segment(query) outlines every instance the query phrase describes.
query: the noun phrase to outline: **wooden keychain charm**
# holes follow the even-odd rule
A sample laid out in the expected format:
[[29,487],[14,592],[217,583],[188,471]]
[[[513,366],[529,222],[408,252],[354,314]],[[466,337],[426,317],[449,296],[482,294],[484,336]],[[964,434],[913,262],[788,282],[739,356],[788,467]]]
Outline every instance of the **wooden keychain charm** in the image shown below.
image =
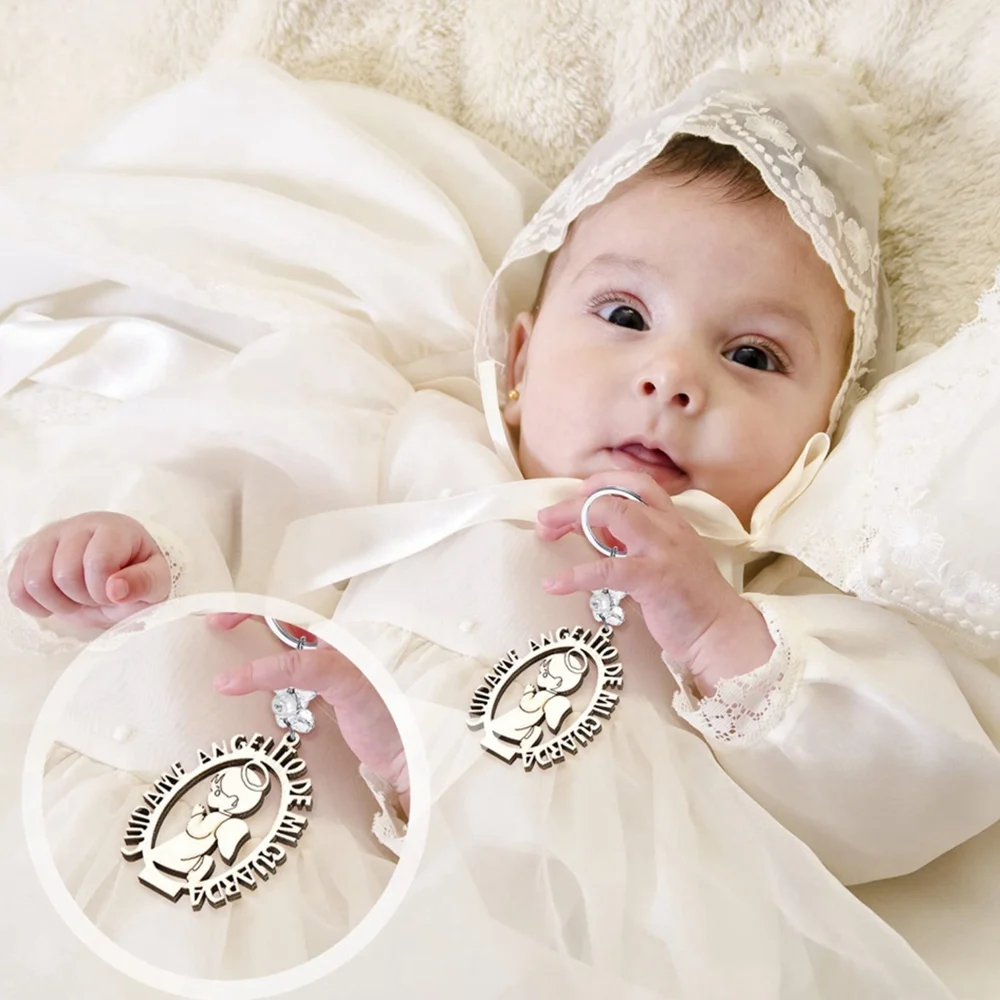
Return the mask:
[[[613,629],[624,623],[625,617],[621,603],[627,593],[603,589],[592,592],[589,603],[594,620],[602,625],[597,631],[583,627],[563,627],[531,640],[524,656],[512,649],[493,668],[473,694],[467,725],[472,730],[483,730],[481,747],[510,765],[520,758],[525,771],[560,763],[591,743],[618,705],[625,675],[616,648],[612,645]],[[581,511],[581,525],[584,535],[597,550],[610,558],[625,557],[617,548],[607,546],[597,537],[589,523],[589,508],[601,496],[617,496],[643,503],[641,496],[620,487],[604,487],[589,495]],[[595,676],[595,690],[586,705],[576,710],[571,696],[578,692],[588,674]],[[529,677],[515,706],[501,712],[499,707],[505,693],[524,675]]]
[[[127,861],[144,863],[137,879],[144,885],[175,903],[186,894],[193,910],[200,910],[205,902],[216,908],[240,898],[244,890],[256,890],[259,881],[267,881],[287,859],[287,848],[296,848],[309,822],[303,814],[312,808],[312,787],[304,760],[299,756],[300,734],[310,732],[316,721],[307,706],[316,693],[290,688],[276,692],[271,706],[278,726],[290,730],[278,740],[258,733],[249,737],[239,734],[197,751],[195,768],[187,772],[179,760],[151,786],[129,818],[121,854]],[[162,839],[159,835],[165,821],[187,793],[198,790],[198,798],[181,832]],[[262,808],[268,796],[278,799],[276,817],[249,853],[242,850],[254,834],[248,820]],[[271,617],[264,620],[281,641],[297,649],[314,648],[317,644],[292,635]],[[228,866],[219,871],[219,860]]]

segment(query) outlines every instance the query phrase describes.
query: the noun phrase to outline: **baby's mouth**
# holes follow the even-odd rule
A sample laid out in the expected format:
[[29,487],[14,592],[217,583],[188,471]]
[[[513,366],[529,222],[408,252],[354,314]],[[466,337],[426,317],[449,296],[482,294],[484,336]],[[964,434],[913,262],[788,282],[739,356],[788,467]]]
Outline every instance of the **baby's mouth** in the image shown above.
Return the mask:
[[668,454],[660,449],[638,441],[631,441],[622,444],[612,450],[628,456],[644,465],[658,467],[675,474],[681,475],[685,473]]
[[629,443],[621,446],[621,449],[641,461],[649,464],[661,466],[681,471],[674,461],[664,452],[657,448],[651,448],[639,443]]
[[612,468],[643,473],[647,474],[672,496],[691,487],[690,476],[666,452],[654,446],[653,442],[632,439],[607,450],[608,459]]

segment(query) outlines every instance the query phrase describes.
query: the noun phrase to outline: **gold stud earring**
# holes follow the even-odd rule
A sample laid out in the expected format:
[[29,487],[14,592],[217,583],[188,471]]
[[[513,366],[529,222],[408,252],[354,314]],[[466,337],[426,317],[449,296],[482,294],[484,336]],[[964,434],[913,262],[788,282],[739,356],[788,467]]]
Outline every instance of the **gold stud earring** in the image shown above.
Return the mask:
[[507,395],[508,400],[512,402],[518,400],[520,394],[518,388],[512,388]]

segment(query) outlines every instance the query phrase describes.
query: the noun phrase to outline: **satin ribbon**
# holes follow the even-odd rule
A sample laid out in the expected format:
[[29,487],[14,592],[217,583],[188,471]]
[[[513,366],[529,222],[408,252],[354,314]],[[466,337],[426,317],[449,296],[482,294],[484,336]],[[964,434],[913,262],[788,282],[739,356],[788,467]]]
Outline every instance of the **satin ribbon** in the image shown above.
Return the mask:
[[328,512],[295,521],[286,532],[271,573],[269,589],[272,594],[300,596],[417,554],[469,527],[498,520],[533,521],[539,509],[576,495],[581,481],[574,479],[539,479],[504,483],[451,498],[375,505]]
[[155,321],[130,317],[84,318],[57,320],[29,311],[19,311],[0,326],[0,398],[26,381],[122,400],[141,396],[171,383],[179,382],[226,364],[235,354]]
[[513,477],[521,480],[522,476],[514,451],[514,447],[499,401],[501,390],[500,378],[501,367],[496,361],[488,360],[478,364],[476,369],[487,428],[496,452]]
[[[472,526],[502,520],[535,522],[539,509],[579,495],[581,479],[553,478],[511,481],[450,498],[373,505],[324,513],[294,522],[287,531],[273,566],[269,587],[271,594],[302,596],[419,553]],[[674,498],[674,505],[710,546],[723,574],[740,590],[744,565],[767,552],[768,529],[786,508],[797,499],[813,479],[829,452],[829,437],[819,433],[810,440],[788,475],[759,503],[748,532],[725,504],[702,491],[689,491]]]

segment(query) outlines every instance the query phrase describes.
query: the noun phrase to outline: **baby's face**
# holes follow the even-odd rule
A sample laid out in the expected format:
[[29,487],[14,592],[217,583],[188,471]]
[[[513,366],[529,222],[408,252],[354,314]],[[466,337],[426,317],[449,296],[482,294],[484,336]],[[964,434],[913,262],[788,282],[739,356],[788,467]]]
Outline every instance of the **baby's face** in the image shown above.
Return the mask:
[[639,176],[580,217],[552,268],[537,316],[521,314],[512,329],[507,371],[509,387],[519,389],[519,398],[506,406],[505,418],[518,432],[520,465],[526,477],[565,476],[584,478],[594,473],[624,469],[648,473],[672,495],[691,489],[703,490],[726,503],[746,526],[758,502],[785,476],[811,436],[827,427],[830,409],[845,373],[852,318],[834,276],[776,198],[727,203],[710,182],[685,185]]

